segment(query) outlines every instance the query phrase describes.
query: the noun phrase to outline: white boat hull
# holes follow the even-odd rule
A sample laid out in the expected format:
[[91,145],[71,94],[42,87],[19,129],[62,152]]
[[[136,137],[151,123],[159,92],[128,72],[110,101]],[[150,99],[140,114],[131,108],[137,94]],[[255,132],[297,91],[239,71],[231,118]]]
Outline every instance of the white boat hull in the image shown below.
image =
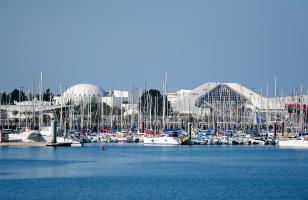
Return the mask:
[[17,134],[9,134],[9,140],[17,140],[23,142],[46,142],[45,138],[39,133],[41,132],[35,131],[29,130],[31,131],[27,131]]
[[180,143],[179,139],[174,137],[158,137],[150,138],[144,137],[143,140],[144,144],[150,144],[167,145],[179,145]]
[[279,141],[278,145],[282,147],[295,147],[304,148],[308,148],[308,141],[302,140],[287,140],[285,141]]

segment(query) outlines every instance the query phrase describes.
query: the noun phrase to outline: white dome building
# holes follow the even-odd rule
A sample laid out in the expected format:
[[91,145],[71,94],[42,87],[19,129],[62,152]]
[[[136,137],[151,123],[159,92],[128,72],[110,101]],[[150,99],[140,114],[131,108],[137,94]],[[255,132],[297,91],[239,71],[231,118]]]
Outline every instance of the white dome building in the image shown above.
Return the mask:
[[90,100],[90,99],[99,102],[97,101],[101,101],[102,92],[100,88],[97,86],[92,84],[88,84],[86,83],[84,84],[78,84],[71,87],[66,90],[61,96],[61,100],[63,103],[67,103],[68,101],[72,101],[75,103],[83,101],[86,102]]

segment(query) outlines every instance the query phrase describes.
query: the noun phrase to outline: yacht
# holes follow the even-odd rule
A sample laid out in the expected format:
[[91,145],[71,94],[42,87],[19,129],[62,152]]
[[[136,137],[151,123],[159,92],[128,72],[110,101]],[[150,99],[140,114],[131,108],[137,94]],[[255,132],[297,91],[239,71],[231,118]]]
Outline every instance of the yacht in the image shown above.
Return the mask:
[[308,142],[307,138],[306,141],[303,137],[302,139],[298,139],[286,140],[284,141],[282,140],[278,142],[278,145],[282,147],[295,147],[304,148],[308,148]]
[[144,144],[150,144],[167,145],[177,145],[181,144],[180,140],[178,136],[173,134],[163,134],[159,137],[144,137],[143,140]]
[[46,140],[41,133],[35,130],[26,130],[20,133],[13,134],[9,134],[9,140],[12,141],[29,142],[46,142]]
[[133,135],[128,133],[129,132],[117,132],[116,137],[117,141],[121,143],[132,143],[133,141]]

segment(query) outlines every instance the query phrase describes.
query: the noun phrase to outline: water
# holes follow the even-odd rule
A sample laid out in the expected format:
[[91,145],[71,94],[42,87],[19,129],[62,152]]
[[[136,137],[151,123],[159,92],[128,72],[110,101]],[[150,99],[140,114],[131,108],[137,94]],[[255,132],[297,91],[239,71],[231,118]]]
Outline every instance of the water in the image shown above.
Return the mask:
[[81,148],[59,148],[21,147],[0,147],[0,199],[111,199],[145,199],[149,200],[166,199],[260,199],[308,199],[308,150],[282,149],[277,147],[235,146],[172,146],[164,147],[129,144],[105,145],[106,151],[101,151],[98,145],[92,145]]

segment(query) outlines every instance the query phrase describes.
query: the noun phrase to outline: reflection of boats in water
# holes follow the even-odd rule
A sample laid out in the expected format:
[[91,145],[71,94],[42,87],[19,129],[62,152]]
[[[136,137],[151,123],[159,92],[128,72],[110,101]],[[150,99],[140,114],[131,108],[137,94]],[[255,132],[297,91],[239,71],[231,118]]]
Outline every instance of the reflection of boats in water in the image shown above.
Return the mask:
[[165,133],[158,137],[145,137],[143,138],[144,144],[150,144],[167,145],[177,145],[181,144],[180,140],[178,136],[178,133]]
[[307,139],[301,138],[303,139],[298,139],[286,140],[284,141],[282,140],[278,142],[278,145],[282,147],[295,147],[304,148],[308,148],[308,139],[306,138]]
[[9,134],[9,140],[12,141],[29,142],[46,142],[46,140],[41,133],[35,130],[27,130],[18,134]]

